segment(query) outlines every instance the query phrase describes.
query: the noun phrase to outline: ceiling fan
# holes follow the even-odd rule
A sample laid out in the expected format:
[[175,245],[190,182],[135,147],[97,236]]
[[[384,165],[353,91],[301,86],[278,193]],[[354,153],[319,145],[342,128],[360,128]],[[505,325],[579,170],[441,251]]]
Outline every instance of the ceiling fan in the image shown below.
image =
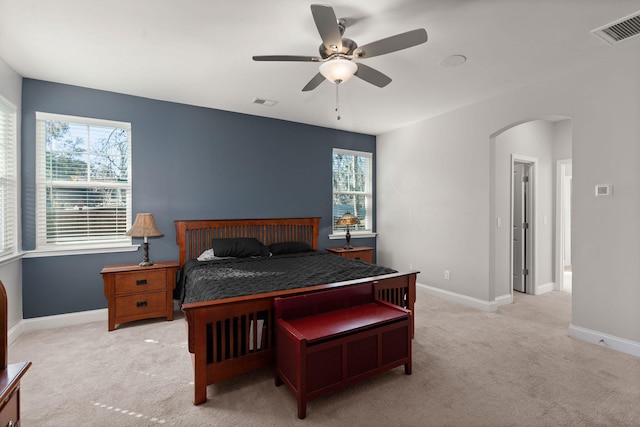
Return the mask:
[[343,83],[354,75],[367,82],[379,87],[386,87],[393,79],[373,68],[363,64],[354,62],[353,59],[365,59],[401,50],[427,42],[427,33],[425,29],[417,29],[379,40],[359,47],[355,41],[342,37],[346,27],[346,21],[342,19],[338,20],[331,6],[313,4],[311,8],[312,15],[322,40],[319,50],[319,56],[273,55],[253,56],[254,61],[283,61],[316,62],[320,63],[319,71],[307,84],[301,91],[310,91],[319,86],[325,79],[338,84]]

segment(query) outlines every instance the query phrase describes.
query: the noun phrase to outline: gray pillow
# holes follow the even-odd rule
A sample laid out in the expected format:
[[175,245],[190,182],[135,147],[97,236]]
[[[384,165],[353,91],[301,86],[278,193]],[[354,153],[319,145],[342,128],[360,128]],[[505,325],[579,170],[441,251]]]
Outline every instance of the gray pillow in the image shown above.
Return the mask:
[[269,249],[258,240],[254,238],[220,238],[218,239],[212,239],[211,247],[213,250],[215,257],[237,257],[241,258],[246,257],[252,257],[269,256]]
[[313,251],[313,248],[308,244],[304,242],[298,241],[292,241],[290,242],[286,242],[274,243],[269,245],[269,249],[272,255],[289,254],[305,252]]

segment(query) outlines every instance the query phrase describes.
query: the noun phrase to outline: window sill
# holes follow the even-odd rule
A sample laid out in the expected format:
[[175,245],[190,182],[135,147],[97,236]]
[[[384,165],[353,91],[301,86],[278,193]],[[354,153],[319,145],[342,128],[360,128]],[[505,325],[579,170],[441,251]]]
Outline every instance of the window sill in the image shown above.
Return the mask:
[[122,245],[120,246],[116,246],[85,248],[78,247],[38,249],[31,251],[25,251],[23,255],[24,258],[55,257],[54,256],[82,255],[93,254],[137,251],[140,245]]
[[[377,234],[376,232],[351,232],[350,231],[351,239],[366,238],[374,238],[378,235]],[[345,239],[346,237],[346,233],[333,233],[328,236],[330,240],[341,239]]]
[[20,259],[24,256],[20,253],[14,253],[14,254],[3,256],[5,257],[0,258],[0,267],[11,263],[16,261]]

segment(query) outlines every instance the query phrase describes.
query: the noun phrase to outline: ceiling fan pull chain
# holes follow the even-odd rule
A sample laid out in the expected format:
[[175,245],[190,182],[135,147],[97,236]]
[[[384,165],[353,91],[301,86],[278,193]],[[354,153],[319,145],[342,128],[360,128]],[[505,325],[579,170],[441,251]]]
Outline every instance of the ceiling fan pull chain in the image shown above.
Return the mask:
[[335,109],[337,117],[336,117],[338,121],[339,119],[340,121],[341,117],[339,113],[339,92],[338,90],[339,84],[338,82],[335,84],[336,88],[336,107]]

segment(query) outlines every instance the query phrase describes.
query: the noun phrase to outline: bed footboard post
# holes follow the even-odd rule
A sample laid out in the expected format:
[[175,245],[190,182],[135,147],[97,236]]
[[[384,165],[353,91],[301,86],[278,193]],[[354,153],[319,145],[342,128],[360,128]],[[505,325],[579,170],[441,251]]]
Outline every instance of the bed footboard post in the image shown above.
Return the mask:
[[192,357],[194,372],[194,405],[198,405],[207,402],[207,360],[206,337],[206,321],[200,310],[190,311],[190,310],[185,312],[188,324],[189,349],[192,353]]
[[416,285],[417,273],[414,273],[407,276],[408,285],[407,302],[407,309],[411,311],[411,338],[414,338],[415,322],[415,315],[414,308],[417,295],[416,290]]

